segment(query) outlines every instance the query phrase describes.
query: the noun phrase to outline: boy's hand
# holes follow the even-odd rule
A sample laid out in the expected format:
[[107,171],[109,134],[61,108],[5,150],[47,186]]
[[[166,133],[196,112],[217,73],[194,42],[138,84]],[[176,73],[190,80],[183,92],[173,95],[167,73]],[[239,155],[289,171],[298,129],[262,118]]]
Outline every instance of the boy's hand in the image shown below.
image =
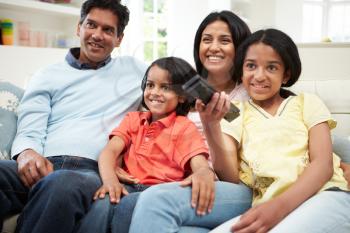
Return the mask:
[[139,183],[139,180],[133,176],[129,174],[123,169],[120,167],[116,167],[115,172],[118,178],[118,180],[124,183],[129,184],[135,184]]
[[126,195],[130,194],[128,192],[122,184],[117,181],[114,180],[109,182],[104,182],[102,186],[95,192],[93,199],[96,200],[99,198],[102,199],[105,197],[106,193],[109,193],[110,201],[110,202],[115,204],[119,203],[121,196],[122,195]]
[[181,186],[188,186],[192,184],[192,194],[191,203],[192,207],[197,209],[197,215],[205,215],[207,211],[209,214],[213,207],[215,196],[215,175],[213,171],[208,167],[204,167],[199,169],[180,183]]

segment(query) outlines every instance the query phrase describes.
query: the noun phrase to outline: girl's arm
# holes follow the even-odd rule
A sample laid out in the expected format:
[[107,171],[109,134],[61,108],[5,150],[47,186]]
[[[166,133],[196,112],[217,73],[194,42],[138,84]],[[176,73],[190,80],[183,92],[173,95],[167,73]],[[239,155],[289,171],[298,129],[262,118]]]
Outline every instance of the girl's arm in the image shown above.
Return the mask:
[[333,175],[333,164],[332,147],[329,127],[326,121],[312,127],[309,132],[309,150],[310,162],[294,184],[283,193],[277,197],[269,201],[255,207],[246,212],[241,218],[239,222],[233,226],[233,230],[237,233],[244,232],[255,232],[259,230],[259,232],[266,232],[277,224],[286,216],[309,198],[316,194]]
[[190,166],[192,171],[192,175],[191,175],[183,181],[181,182],[181,186],[185,186],[192,185],[192,194],[191,203],[192,207],[197,209],[197,215],[205,215],[207,211],[209,214],[212,209],[214,203],[215,195],[215,174],[213,170],[209,166],[208,161],[204,155],[196,155],[190,159]]
[[227,112],[230,106],[230,102],[226,94],[224,92],[220,93],[215,93],[210,101],[205,107],[199,99],[196,103],[196,108],[200,115],[205,135],[209,146],[211,158],[212,158],[214,168],[220,180],[229,182],[238,183],[239,181],[239,176],[237,154],[237,141],[231,137],[227,135],[222,133],[220,123],[223,117]]
[[114,136],[107,144],[100,154],[98,161],[99,170],[103,185],[96,191],[94,198],[95,200],[98,198],[104,198],[106,193],[109,193],[111,203],[118,203],[120,199],[120,195],[123,194],[127,195],[128,194],[126,190],[119,181],[115,171],[117,163],[121,154],[125,146],[124,142],[119,136]]

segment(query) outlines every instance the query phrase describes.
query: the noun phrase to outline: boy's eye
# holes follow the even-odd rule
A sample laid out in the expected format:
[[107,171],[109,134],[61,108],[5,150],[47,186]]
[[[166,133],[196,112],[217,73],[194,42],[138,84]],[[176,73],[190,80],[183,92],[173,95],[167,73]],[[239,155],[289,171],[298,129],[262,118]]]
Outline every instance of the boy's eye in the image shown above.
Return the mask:
[[107,28],[103,30],[107,33],[106,34],[110,35],[114,35],[115,34],[115,30],[112,28]]

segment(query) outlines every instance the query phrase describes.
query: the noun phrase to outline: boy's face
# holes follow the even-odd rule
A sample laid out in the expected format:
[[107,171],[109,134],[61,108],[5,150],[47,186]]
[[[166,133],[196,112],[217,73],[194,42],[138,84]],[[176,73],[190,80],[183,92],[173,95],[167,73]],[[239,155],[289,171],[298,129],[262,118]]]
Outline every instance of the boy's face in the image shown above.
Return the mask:
[[79,23],[77,30],[77,34],[80,38],[81,47],[79,59],[80,62],[89,64],[93,67],[96,67],[98,63],[104,60],[110,55],[114,48],[119,46],[122,40],[123,35],[118,35],[117,30],[117,26],[119,22],[118,17],[111,12],[113,11],[97,8],[93,8],[88,14],[84,20],[81,25]]
[[167,116],[175,110],[178,104],[184,102],[184,98],[177,95],[171,86],[171,82],[168,71],[160,68],[156,65],[155,65],[150,68],[147,77],[146,86],[144,92],[144,101],[146,105],[152,114],[152,121],[158,120]]

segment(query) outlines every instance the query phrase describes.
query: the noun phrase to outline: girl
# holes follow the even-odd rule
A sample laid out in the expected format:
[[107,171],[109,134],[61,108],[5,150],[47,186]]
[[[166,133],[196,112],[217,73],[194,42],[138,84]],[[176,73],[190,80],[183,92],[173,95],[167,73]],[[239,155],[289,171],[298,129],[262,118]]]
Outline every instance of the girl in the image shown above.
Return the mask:
[[[290,87],[297,81],[301,72],[301,64],[297,48],[293,41],[283,32],[273,29],[255,31],[241,46],[236,53],[235,74],[243,84],[251,99],[239,104],[241,111],[241,116],[229,124],[226,120],[221,121],[221,128],[219,121],[211,121],[210,127],[205,127],[215,171],[221,180],[236,182],[240,180],[253,189],[253,208],[247,211],[231,229],[230,223],[212,232],[228,232],[232,229],[235,233],[246,232],[275,232],[350,232],[350,217],[348,213],[350,206],[350,194],[340,166],[340,160],[332,151],[330,131],[336,125],[326,107],[317,96],[305,93],[296,96],[282,87]],[[221,98],[221,104],[216,104],[215,108],[224,113],[227,108],[228,102]],[[198,100],[197,108],[204,110]]]
[[[112,131],[109,141],[101,153],[99,160],[99,170],[103,185],[96,191],[94,199],[103,198],[108,192],[111,203],[118,203],[122,194],[126,195],[130,192],[142,191],[151,185],[175,181],[182,181],[189,172],[193,172],[192,177],[180,183],[184,186],[192,184],[192,204],[211,208],[214,198],[214,174],[208,166],[208,151],[202,137],[195,126],[186,116],[190,108],[190,103],[183,92],[182,85],[197,73],[186,61],[179,58],[168,57],[155,60],[147,70],[142,83],[143,96],[142,105],[150,111],[144,112],[129,112],[119,126]],[[115,172],[117,162],[122,156],[123,162],[123,167],[126,172],[138,180],[138,184],[130,184],[124,185],[120,183]]]

